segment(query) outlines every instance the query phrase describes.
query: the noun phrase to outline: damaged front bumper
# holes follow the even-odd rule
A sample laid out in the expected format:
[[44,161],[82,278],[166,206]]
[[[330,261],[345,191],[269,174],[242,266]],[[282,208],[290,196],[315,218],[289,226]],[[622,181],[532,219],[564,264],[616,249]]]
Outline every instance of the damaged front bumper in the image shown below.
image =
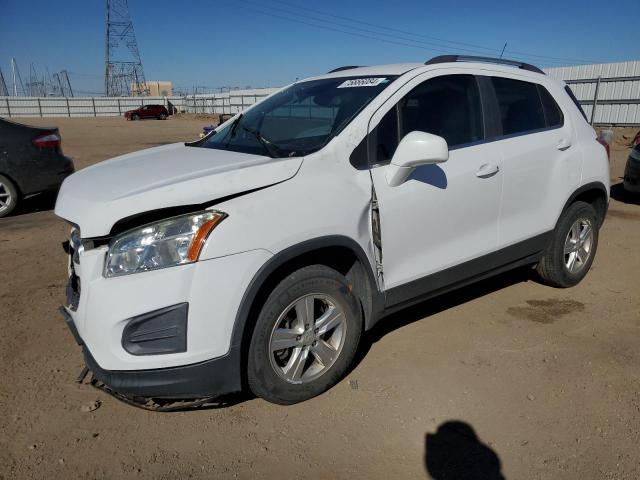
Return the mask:
[[195,405],[200,406],[206,402],[224,395],[241,390],[240,347],[232,347],[225,356],[193,364],[173,367],[143,370],[107,370],[100,367],[85,344],[79,333],[71,316],[65,307],[59,309],[77,344],[82,347],[86,367],[92,376],[90,383],[125,401],[141,406],[155,404],[159,407],[151,409],[162,410],[161,405],[167,405],[167,400],[196,399],[185,407],[185,402],[177,402],[184,408]]

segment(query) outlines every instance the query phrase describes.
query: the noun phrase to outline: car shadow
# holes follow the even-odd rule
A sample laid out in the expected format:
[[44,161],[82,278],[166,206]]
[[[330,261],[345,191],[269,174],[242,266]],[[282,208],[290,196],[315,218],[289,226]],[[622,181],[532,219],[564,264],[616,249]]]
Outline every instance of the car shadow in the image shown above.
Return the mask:
[[[516,269],[439,296],[387,316],[378,323],[369,331],[364,333],[354,359],[345,375],[348,376],[360,363],[366,356],[372,345],[389,333],[415,322],[496,291],[500,290],[519,283],[526,282],[532,279],[532,271],[528,266]],[[195,408],[173,408],[169,411],[193,411],[215,409],[222,409],[240,404],[256,398],[245,385],[243,391],[223,396],[204,403]],[[454,477],[433,477],[437,478],[486,478],[490,479],[503,477]]]
[[610,191],[610,197],[622,203],[634,205],[640,205],[640,194],[634,194],[625,190],[623,185],[623,181],[611,186]]
[[457,420],[450,420],[441,424],[435,433],[426,433],[425,438],[425,448],[424,463],[427,474],[434,480],[504,480],[501,470],[501,463],[499,457],[495,451],[487,445],[481,442],[473,428],[468,423]]
[[475,283],[425,301],[392,314],[382,319],[370,330],[363,335],[356,357],[350,368],[349,373],[353,371],[366,356],[372,345],[388,334],[415,322],[421,320],[488,294],[519,283],[530,281],[533,277],[533,273],[530,267],[521,267]]
[[37,212],[52,210],[54,209],[57,196],[57,192],[47,192],[22,200],[11,214],[4,218],[10,218]]
[[[354,359],[345,376],[349,375],[360,363],[366,356],[373,344],[382,339],[385,335],[417,321],[478,298],[513,285],[531,280],[532,272],[528,266],[516,269],[439,296],[387,316],[378,323],[369,331],[364,333]],[[244,403],[256,398],[245,385],[242,391],[210,399],[195,406],[189,405],[182,406],[174,405],[167,409],[161,408],[155,411],[162,412],[191,412],[205,410],[223,409]],[[485,478],[490,479],[504,478],[500,476],[457,476],[442,476],[433,478]],[[116,395],[112,395],[118,400],[136,406],[145,408],[143,405],[124,400]],[[459,435],[451,432],[448,425],[438,438],[448,435]],[[464,431],[464,428],[453,425],[457,432]],[[437,466],[440,462],[436,460],[429,460]],[[167,405],[174,402],[167,400]]]

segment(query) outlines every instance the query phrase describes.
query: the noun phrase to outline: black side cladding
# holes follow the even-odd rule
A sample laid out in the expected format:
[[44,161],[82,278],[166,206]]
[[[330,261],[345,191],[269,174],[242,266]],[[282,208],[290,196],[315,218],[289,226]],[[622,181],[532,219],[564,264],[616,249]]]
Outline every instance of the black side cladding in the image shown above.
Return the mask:
[[123,331],[122,338],[122,346],[129,353],[133,355],[152,355],[187,352],[187,331],[188,303],[185,302],[134,317],[129,320]]

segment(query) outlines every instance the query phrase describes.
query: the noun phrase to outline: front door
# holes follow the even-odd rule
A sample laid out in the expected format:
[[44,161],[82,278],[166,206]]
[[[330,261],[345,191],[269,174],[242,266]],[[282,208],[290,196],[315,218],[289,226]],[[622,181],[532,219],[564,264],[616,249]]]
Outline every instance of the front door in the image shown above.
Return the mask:
[[[375,114],[370,122],[369,151],[375,158],[371,172],[378,203],[380,218],[383,275],[385,290],[394,292],[395,304],[419,293],[421,282],[430,282],[425,277],[497,250],[498,220],[502,183],[500,155],[494,143],[484,143],[484,124],[478,83],[474,75],[460,74],[432,77],[431,79],[418,78],[404,86],[390,100],[391,108]],[[386,177],[387,166],[400,139],[410,131],[423,131],[441,136],[447,140],[450,151],[449,159],[442,164],[418,167],[404,183],[395,187],[389,186]],[[444,272],[443,281],[456,281]],[[452,274],[459,276],[460,272],[455,269]]]

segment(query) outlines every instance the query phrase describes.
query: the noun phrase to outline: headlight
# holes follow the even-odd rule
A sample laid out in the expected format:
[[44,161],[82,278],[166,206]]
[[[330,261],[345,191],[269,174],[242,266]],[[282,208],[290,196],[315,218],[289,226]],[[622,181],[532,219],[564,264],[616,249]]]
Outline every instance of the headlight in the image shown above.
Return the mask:
[[197,261],[208,236],[215,226],[223,220],[227,215],[218,211],[207,211],[176,217],[144,226],[124,233],[114,238],[110,243],[104,271],[104,277],[112,277],[190,263]]

